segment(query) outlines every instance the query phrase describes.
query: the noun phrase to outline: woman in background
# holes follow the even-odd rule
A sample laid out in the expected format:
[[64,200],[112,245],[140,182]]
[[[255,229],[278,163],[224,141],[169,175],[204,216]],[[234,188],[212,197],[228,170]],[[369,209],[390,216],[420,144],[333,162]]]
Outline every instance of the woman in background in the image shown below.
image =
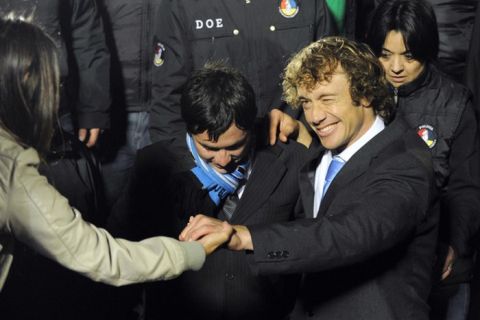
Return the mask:
[[439,248],[437,256],[437,272],[431,296],[432,319],[464,320],[467,314],[470,293],[469,286],[473,261],[470,241],[479,228],[480,222],[480,157],[477,125],[469,91],[465,88],[440,72],[434,65],[438,56],[439,40],[436,18],[431,6],[425,0],[386,0],[379,4],[374,13],[367,36],[367,42],[378,57],[384,68],[397,104],[396,117],[403,117],[418,133],[430,149],[432,153],[437,186],[441,192],[441,210]]

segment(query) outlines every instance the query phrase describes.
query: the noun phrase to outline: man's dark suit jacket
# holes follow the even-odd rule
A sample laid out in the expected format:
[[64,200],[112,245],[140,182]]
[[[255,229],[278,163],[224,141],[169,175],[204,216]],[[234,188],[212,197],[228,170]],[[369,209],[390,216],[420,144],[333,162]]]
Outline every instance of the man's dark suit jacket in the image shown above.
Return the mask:
[[[152,284],[147,291],[147,319],[283,319],[293,309],[299,280],[299,275],[279,276],[256,276],[250,271],[246,254],[242,252],[234,252],[221,248],[207,258],[205,265],[200,271],[187,273],[175,280]],[[200,213],[226,220],[225,214],[215,206],[197,179],[189,170],[185,171],[174,156],[160,143],[156,143],[139,152],[127,195],[117,204],[110,226],[114,228],[114,234],[133,239],[139,239],[159,234],[177,237],[188,221],[189,216]],[[253,167],[242,196],[229,223],[247,225],[279,222],[292,220],[299,203],[299,187],[298,178],[299,170],[306,162],[307,149],[293,142],[288,144],[279,144],[255,152]]]
[[313,162],[301,171],[301,196],[306,218],[292,222],[250,227],[254,248],[250,261],[252,268],[261,275],[305,272],[299,301],[295,309],[292,319],[378,320],[401,319],[428,319],[428,307],[426,302],[429,291],[437,231],[438,208],[430,152],[416,134],[410,131],[402,120],[396,120],[359,150],[343,167],[331,184],[322,202],[316,220],[312,216],[314,189],[310,179],[324,151],[320,151]]

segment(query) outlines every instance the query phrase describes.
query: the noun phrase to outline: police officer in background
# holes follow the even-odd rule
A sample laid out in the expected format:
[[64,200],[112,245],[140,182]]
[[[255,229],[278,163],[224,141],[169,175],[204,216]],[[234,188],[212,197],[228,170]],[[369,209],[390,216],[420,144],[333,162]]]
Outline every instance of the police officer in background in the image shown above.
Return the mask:
[[[12,14],[33,18],[33,22],[41,27],[58,44],[62,87],[62,97],[59,115],[65,129],[73,132],[73,124],[79,137],[89,148],[95,145],[102,129],[108,128],[110,124],[109,105],[110,107],[109,82],[110,56],[106,46],[103,27],[94,0],[50,0],[46,1],[30,0],[0,0],[0,15]],[[73,114],[73,122],[68,118]]]
[[480,43],[480,6],[477,6],[475,17],[474,25],[472,31],[472,35],[470,39],[469,49],[467,62],[467,66],[464,73],[465,79],[466,84],[473,93],[474,102],[477,116],[477,120],[479,120],[480,110]]
[[[257,107],[257,118],[261,121],[272,108],[283,108],[281,98],[280,76],[287,61],[293,54],[313,41],[336,32],[334,24],[324,0],[282,0],[272,1],[250,0],[215,0],[207,1],[185,0],[165,0],[160,6],[155,21],[153,63],[155,67],[153,71],[152,108],[150,115],[150,133],[153,141],[163,141],[171,146],[173,152],[189,155],[183,147],[186,133],[185,126],[181,118],[179,100],[182,87],[193,70],[200,68],[207,62],[220,60],[240,70],[255,90]],[[185,155],[185,167],[192,167],[189,157]]]
[[111,52],[112,68],[111,67],[112,119],[111,129],[102,136],[102,173],[104,178],[105,194],[108,206],[113,205],[118,197],[127,181],[130,169],[133,165],[137,150],[151,143],[148,130],[151,99],[151,88],[154,53],[154,46],[152,33],[155,13],[162,0],[100,0],[105,26],[107,43]]
[[432,6],[436,16],[439,34],[439,51],[437,65],[441,71],[445,73],[460,83],[464,83],[464,77],[466,69],[468,50],[474,22],[475,18],[475,11],[480,0],[427,0]]
[[[111,77],[112,113],[111,129],[102,136],[101,158],[102,162],[102,171],[106,202],[109,209],[114,205],[126,184],[138,150],[150,144],[150,136],[148,130],[151,101],[151,90],[154,49],[152,30],[156,10],[163,0],[100,0],[99,2],[104,20],[107,43],[111,53],[112,67],[110,71]],[[125,319],[137,319],[142,312],[141,295],[142,286],[134,285],[112,290],[110,297],[113,304],[109,318],[118,320]]]
[[[476,115],[477,115],[477,123],[480,119],[480,39],[480,6],[477,6],[475,17],[475,21],[472,32],[472,35],[477,35],[471,37],[465,75],[465,80],[466,84],[472,92]],[[476,252],[476,256],[474,274],[471,285],[471,301],[480,301],[480,230],[476,236],[473,242]],[[469,311],[468,320],[475,320],[480,319],[480,304],[471,302]]]

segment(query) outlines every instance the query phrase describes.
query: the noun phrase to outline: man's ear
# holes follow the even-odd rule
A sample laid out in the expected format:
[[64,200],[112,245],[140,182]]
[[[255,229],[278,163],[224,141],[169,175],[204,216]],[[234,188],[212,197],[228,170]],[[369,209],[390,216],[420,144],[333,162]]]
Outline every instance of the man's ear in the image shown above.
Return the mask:
[[362,107],[369,108],[371,107],[371,100],[365,97],[364,97],[360,99],[360,104]]

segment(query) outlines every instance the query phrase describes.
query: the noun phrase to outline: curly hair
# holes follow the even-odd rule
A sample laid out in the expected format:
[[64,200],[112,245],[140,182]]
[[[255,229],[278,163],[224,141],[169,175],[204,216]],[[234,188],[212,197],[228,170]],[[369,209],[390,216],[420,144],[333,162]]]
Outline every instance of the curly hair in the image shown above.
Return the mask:
[[393,100],[388,89],[388,83],[385,77],[384,71],[377,58],[367,45],[339,37],[327,37],[309,45],[293,56],[284,70],[283,81],[283,97],[286,102],[293,107],[299,107],[298,88],[302,87],[312,91],[319,82],[330,81],[339,64],[346,74],[350,84],[350,94],[355,105],[359,105],[362,98],[368,99],[376,114],[380,115],[385,121],[390,121],[393,115]]

